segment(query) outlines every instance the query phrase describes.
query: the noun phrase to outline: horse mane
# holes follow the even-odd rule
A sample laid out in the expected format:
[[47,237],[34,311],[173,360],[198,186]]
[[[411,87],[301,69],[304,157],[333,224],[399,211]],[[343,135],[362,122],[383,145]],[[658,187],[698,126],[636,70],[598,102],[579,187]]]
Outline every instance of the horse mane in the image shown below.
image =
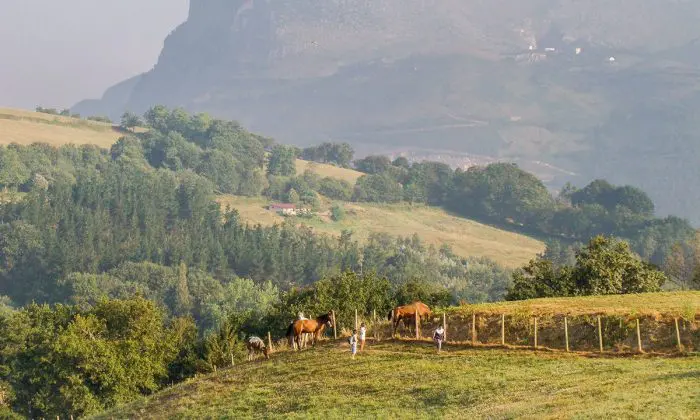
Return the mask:
[[325,313],[320,315],[316,318],[317,323],[318,322],[324,323],[329,322],[331,317],[329,313]]

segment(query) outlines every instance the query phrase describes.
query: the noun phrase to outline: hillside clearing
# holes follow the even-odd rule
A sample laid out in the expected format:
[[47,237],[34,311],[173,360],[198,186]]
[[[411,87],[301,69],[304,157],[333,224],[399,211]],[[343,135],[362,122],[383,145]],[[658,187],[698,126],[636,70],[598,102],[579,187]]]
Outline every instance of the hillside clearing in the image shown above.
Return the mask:
[[676,358],[586,358],[570,355],[526,351],[482,350],[448,347],[442,355],[436,355],[432,346],[426,343],[414,344],[395,342],[368,343],[368,348],[353,361],[349,358],[348,345],[344,341],[340,344],[331,343],[298,353],[289,352],[273,354],[270,362],[252,362],[181,384],[149,398],[96,417],[100,419],[119,418],[260,418],[443,418],[607,418],[613,412],[617,418],[691,419],[700,417],[700,357]]
[[11,109],[0,108],[0,144],[9,144],[14,143],[26,145],[38,142],[56,146],[71,144],[81,145],[90,144],[109,149],[123,134],[109,124],[84,120],[68,117]]
[[298,159],[296,161],[296,170],[298,175],[303,174],[308,169],[323,177],[327,177],[344,180],[354,185],[358,178],[364,175],[363,173],[350,169],[342,168],[332,165],[306,161]]
[[[320,232],[339,236],[343,230],[352,230],[357,239],[365,241],[371,233],[385,233],[397,236],[411,236],[416,234],[427,243],[435,245],[448,244],[456,254],[465,257],[487,257],[507,267],[513,268],[521,266],[543,251],[545,247],[542,242],[526,236],[497,229],[474,221],[453,216],[441,209],[429,206],[401,204],[389,205],[345,203],[347,216],[339,222],[333,222],[328,217],[302,218],[294,218],[294,223],[311,227]],[[270,225],[283,222],[285,218],[265,209],[269,202],[265,199],[230,196],[222,196],[217,199],[222,205],[237,209],[243,221],[255,224]]]

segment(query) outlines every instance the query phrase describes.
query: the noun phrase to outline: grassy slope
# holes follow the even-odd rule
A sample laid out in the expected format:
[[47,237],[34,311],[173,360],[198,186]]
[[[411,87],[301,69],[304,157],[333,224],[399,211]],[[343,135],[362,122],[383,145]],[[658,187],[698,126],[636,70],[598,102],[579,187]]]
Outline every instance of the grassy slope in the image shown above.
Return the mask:
[[482,314],[509,314],[518,313],[576,315],[628,315],[651,316],[663,315],[684,316],[691,319],[693,315],[700,315],[700,291],[650,293],[640,294],[578,297],[572,298],[550,298],[511,302],[506,302],[472,305],[456,308],[451,308],[451,311],[462,312],[476,312]]
[[[360,205],[348,204],[348,217],[340,223],[332,223],[328,217],[302,221],[307,225],[314,227],[317,231],[338,235],[345,229],[353,230],[359,239],[366,239],[370,232],[383,232],[395,235],[409,236],[415,233],[429,243],[439,245],[445,243],[451,245],[456,253],[463,256],[486,256],[508,267],[521,266],[544,249],[544,244],[534,239],[494,228],[469,220],[452,216],[437,208],[421,206],[396,205],[388,206],[365,204]],[[0,108],[0,144],[44,142],[56,146],[70,143],[77,144],[94,144],[108,149],[122,134],[107,124],[20,110]],[[218,201],[236,208],[247,222],[269,225],[282,222],[282,217],[264,210],[265,200],[225,196]],[[353,170],[298,160],[297,165],[298,174],[310,168],[322,177],[340,178],[353,184],[362,174]]]
[[439,357],[428,343],[411,344],[398,342],[368,343],[368,349],[354,361],[350,360],[347,344],[341,341],[296,354],[290,352],[274,354],[270,362],[251,362],[176,386],[152,397],[113,411],[97,418],[257,418],[261,416],[281,418],[605,418],[613,415],[617,418],[668,418],[687,419],[700,417],[700,357],[674,358],[587,358],[571,355],[525,351],[487,350],[448,347]]
[[56,146],[68,144],[93,144],[107,149],[123,135],[109,124],[27,111],[0,108],[0,144],[7,144],[14,143],[27,145],[36,142],[41,142]]
[[[327,216],[311,219],[298,219],[297,223],[313,227],[317,231],[335,235],[339,235],[343,230],[352,230],[359,239],[364,240],[373,232],[382,232],[394,235],[409,236],[417,234],[428,243],[438,245],[448,243],[458,255],[488,257],[508,267],[517,267],[526,263],[538,253],[544,251],[544,244],[532,238],[498,229],[466,219],[453,216],[438,208],[425,206],[401,204],[391,205],[357,204],[347,203],[346,208],[347,214],[345,219],[339,222],[333,222]],[[244,221],[269,225],[282,222],[285,218],[264,209],[267,203],[265,199],[226,196],[220,198],[220,202],[238,210]]]
[[354,170],[337,167],[332,165],[322,164],[301,160],[297,160],[296,165],[297,174],[302,174],[305,170],[309,169],[324,177],[329,177],[344,180],[354,185],[357,179],[363,175],[363,173]]

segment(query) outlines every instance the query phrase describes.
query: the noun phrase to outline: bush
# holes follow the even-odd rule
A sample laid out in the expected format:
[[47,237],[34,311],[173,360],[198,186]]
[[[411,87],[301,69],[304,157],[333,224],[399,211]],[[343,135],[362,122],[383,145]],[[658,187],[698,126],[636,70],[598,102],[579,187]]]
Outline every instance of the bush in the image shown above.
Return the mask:
[[332,206],[331,211],[331,219],[336,222],[342,221],[345,217],[346,215],[344,207],[338,204],[336,204]]
[[326,177],[320,181],[319,189],[319,193],[329,198],[344,201],[348,201],[352,199],[353,190],[353,186],[346,181],[329,177]]

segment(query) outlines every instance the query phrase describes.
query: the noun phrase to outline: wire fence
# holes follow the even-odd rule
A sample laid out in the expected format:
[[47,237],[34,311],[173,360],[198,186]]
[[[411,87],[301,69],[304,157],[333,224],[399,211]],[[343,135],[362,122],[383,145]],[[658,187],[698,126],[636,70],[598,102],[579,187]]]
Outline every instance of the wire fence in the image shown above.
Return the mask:
[[446,342],[451,343],[478,346],[502,346],[560,350],[576,352],[637,353],[668,354],[700,351],[700,321],[697,316],[691,320],[681,317],[650,317],[607,315],[546,315],[535,316],[523,314],[484,314],[474,313],[456,314],[437,315],[418,322],[416,335],[416,320],[401,321],[394,332],[392,321],[373,319],[370,315],[357,320],[368,324],[368,337],[380,340],[396,337],[416,339],[431,339],[434,331],[441,324],[446,329]]

